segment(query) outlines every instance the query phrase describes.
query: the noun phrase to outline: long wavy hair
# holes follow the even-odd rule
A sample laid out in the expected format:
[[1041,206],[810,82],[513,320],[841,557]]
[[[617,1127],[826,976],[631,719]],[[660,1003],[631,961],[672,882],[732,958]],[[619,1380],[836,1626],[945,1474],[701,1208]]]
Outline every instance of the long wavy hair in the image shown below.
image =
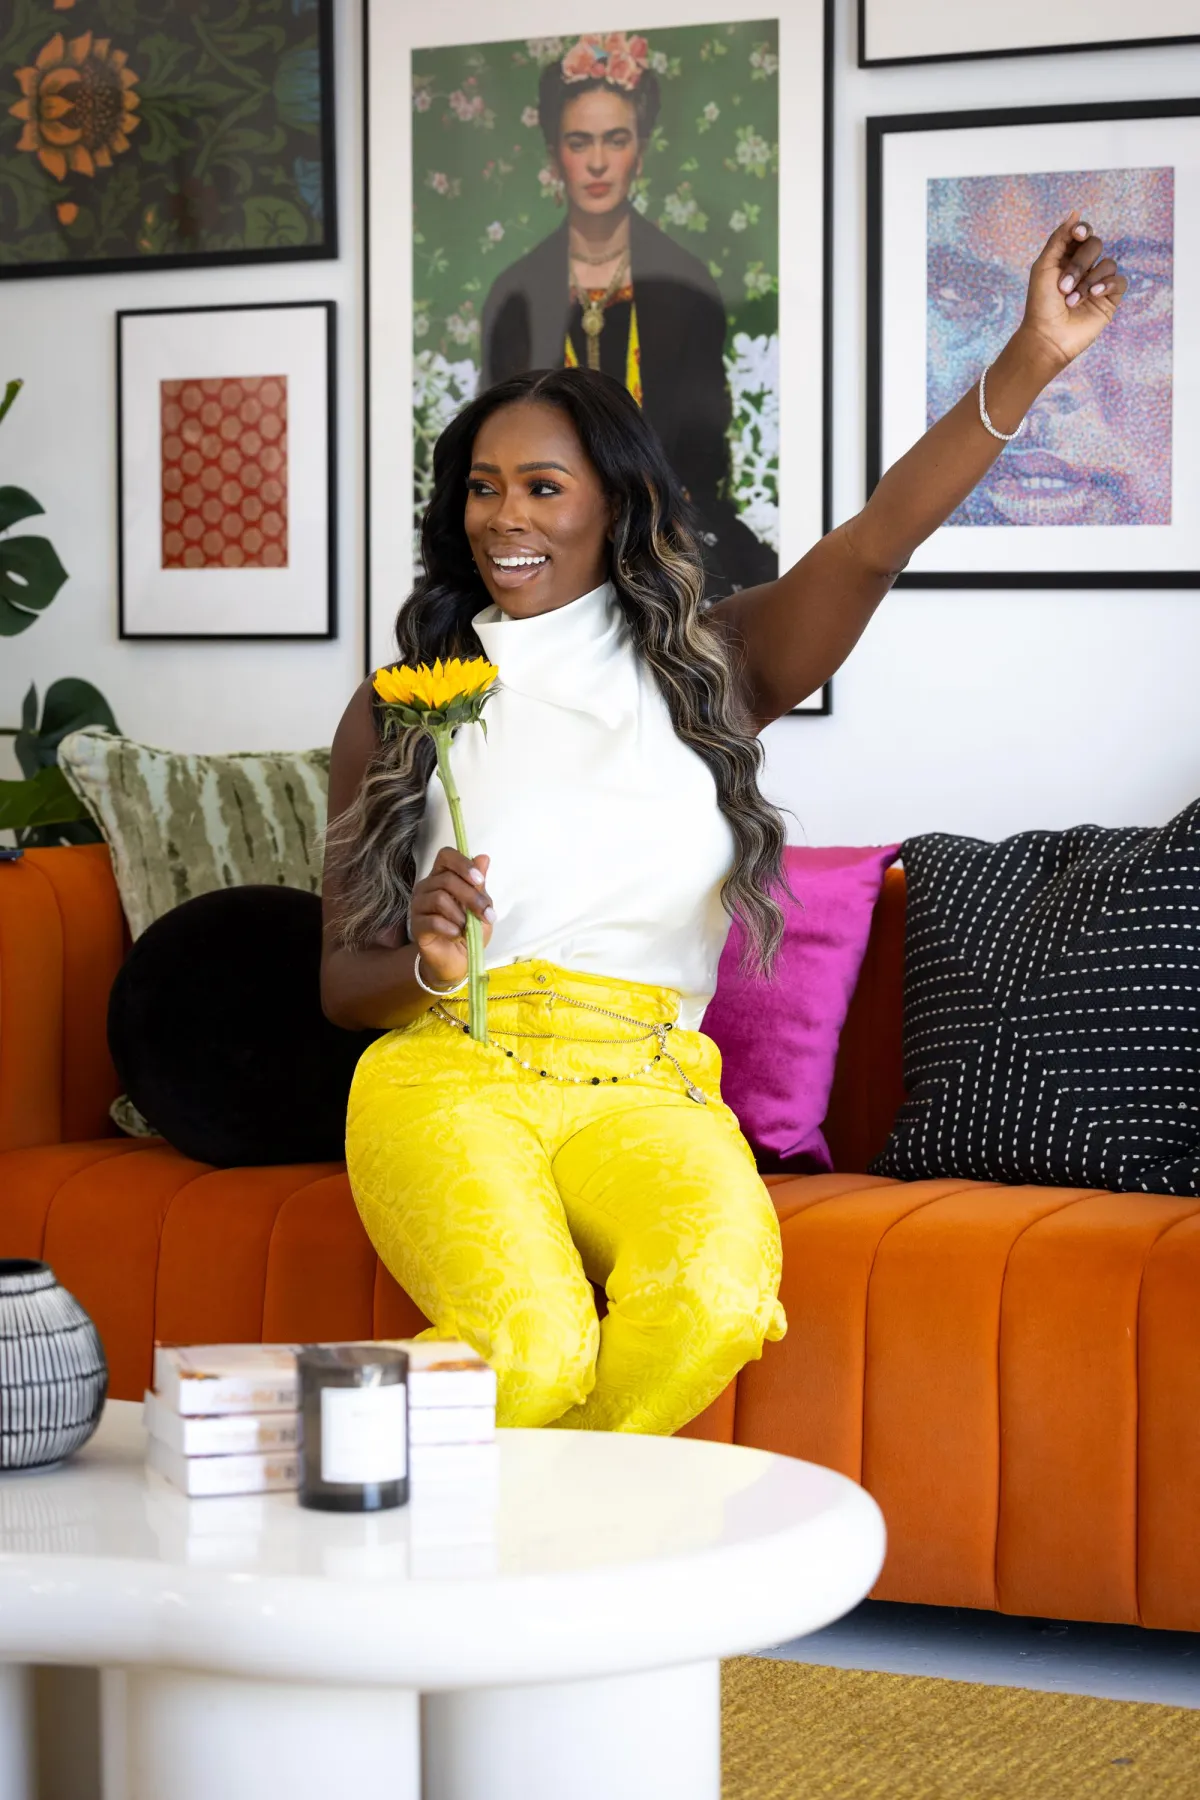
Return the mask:
[[[526,373],[496,384],[464,408],[441,433],[433,452],[433,490],[420,529],[423,573],[398,614],[396,634],[400,656],[408,664],[483,654],[471,620],[490,602],[465,532],[464,512],[474,441],[484,421],[499,408],[528,401],[557,406],[569,417],[615,511],[609,573],[637,655],[655,677],[677,734],[708,766],[735,842],[734,864],[722,887],[722,903],[744,926],[746,967],[769,972],[782,936],[783,916],[773,891],[783,885],[784,821],[758,790],[763,751],[739,702],[727,637],[703,609],[704,573],[684,498],[653,430],[623,386],[603,373],[569,369]],[[412,730],[381,739],[353,804],[330,826],[328,844],[341,866],[335,929],[344,945],[364,948],[405,923],[415,876],[415,846],[435,757],[428,736]]]

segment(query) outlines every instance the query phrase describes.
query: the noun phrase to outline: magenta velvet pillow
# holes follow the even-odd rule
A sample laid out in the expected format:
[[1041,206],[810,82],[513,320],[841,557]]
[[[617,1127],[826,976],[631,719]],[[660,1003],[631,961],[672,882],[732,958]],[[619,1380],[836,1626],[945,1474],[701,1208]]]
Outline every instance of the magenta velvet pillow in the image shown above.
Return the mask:
[[754,979],[739,972],[742,932],[735,921],[720,962],[717,989],[703,1021],[703,1030],[715,1040],[723,1055],[722,1093],[763,1166],[809,1172],[827,1171],[833,1166],[821,1128],[827,1111],[841,1030],[855,989],[885,871],[898,857],[899,845],[863,848],[788,848],[784,857],[793,898],[782,895],[786,929],[772,979]]

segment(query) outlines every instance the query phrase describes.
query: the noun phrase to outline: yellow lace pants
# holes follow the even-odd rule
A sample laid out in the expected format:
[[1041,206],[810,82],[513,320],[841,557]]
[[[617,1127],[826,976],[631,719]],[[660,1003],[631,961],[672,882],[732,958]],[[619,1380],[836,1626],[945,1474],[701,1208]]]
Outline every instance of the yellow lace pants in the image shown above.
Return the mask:
[[[772,1204],[734,1117],[719,1099],[720,1055],[700,1033],[671,1030],[666,1044],[709,1102],[697,1105],[665,1058],[637,1073],[659,1050],[653,1035],[631,1043],[631,1029],[568,1004],[574,998],[646,1021],[672,1021],[679,998],[670,990],[604,980],[530,960],[491,973],[488,1047],[430,1013],[374,1042],[359,1063],[349,1102],[347,1156],[353,1192],[367,1231],[386,1266],[443,1336],[464,1338],[497,1368],[499,1423],[670,1434],[707,1407],[743,1365],[787,1328],[777,1296],[781,1270],[780,1233]],[[607,1315],[599,1321],[592,1282],[607,1292]],[[539,1075],[541,1069],[584,1078],[569,1086]]]

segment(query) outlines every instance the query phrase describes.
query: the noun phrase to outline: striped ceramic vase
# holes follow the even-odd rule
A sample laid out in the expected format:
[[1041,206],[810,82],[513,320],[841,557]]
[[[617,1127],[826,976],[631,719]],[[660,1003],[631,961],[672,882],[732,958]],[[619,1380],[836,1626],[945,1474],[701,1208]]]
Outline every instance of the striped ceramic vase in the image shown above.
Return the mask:
[[71,1454],[88,1440],[99,1423],[107,1391],[108,1371],[103,1348],[94,1324],[74,1297],[59,1285],[50,1267],[38,1261],[0,1258],[0,1469],[11,1470],[54,1463]]

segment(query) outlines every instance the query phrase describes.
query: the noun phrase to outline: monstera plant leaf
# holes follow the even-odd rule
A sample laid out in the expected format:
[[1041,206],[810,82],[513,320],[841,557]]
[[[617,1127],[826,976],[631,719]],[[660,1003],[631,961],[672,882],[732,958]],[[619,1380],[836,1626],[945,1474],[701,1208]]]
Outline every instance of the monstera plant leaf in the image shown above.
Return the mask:
[[0,636],[14,636],[29,628],[57,594],[68,577],[50,541],[42,536],[8,536],[11,527],[23,520],[42,513],[44,509],[31,495],[18,487],[0,486]]
[[37,687],[31,686],[23,701],[21,727],[15,734],[14,751],[26,781],[0,782],[0,829],[13,829],[19,848],[41,848],[101,841],[101,835],[87,810],[71,790],[57,764],[58,747],[65,735],[92,724],[116,730],[116,720],[104,696],[91,684],[79,678],[65,678],[53,683],[46,692],[39,724]]
[[40,770],[33,778],[20,781],[0,780],[0,829],[11,829],[21,835],[31,828],[47,828],[75,822],[87,817],[86,811],[69,786],[61,770],[55,765]]
[[46,691],[40,725],[37,721],[38,698],[36,686],[32,685],[24,697],[21,729],[16,733],[14,747],[17,760],[25,776],[31,778],[41,769],[56,764],[59,745],[68,734],[88,726],[100,726],[113,731],[119,729],[107,700],[92,684],[79,678],[63,678],[53,683]]

